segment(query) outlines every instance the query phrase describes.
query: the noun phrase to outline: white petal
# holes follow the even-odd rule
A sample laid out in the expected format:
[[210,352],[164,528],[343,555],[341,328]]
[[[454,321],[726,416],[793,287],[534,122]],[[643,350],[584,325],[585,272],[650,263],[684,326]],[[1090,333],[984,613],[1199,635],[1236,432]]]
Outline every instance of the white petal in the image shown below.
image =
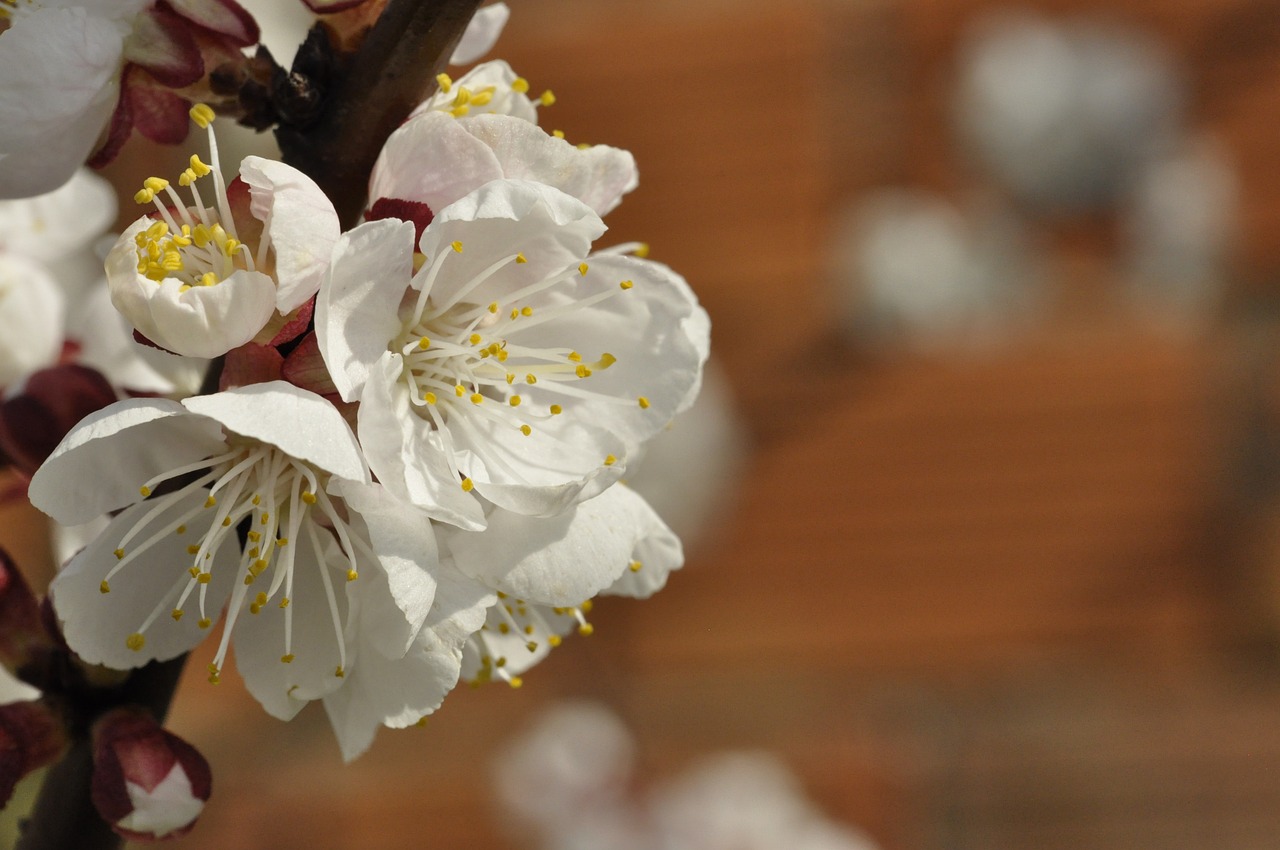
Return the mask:
[[655,523],[661,524],[642,499],[624,487],[615,487],[559,516],[547,518],[526,517],[506,511],[494,511],[489,517],[489,527],[483,532],[443,532],[444,542],[460,571],[510,595],[536,603],[555,606],[575,606],[613,584],[627,570],[638,543],[650,534]]
[[449,115],[429,110],[411,118],[393,132],[384,145],[371,176],[369,199],[392,198],[425,203],[435,213],[487,182],[504,177],[501,166],[490,147],[471,133],[456,119]]
[[344,401],[355,401],[373,363],[387,352],[388,344],[402,330],[398,310],[412,273],[414,230],[413,224],[392,219],[365,223],[342,235],[334,247],[328,279],[317,300],[315,318],[317,341],[334,383]]
[[103,279],[99,285],[90,287],[84,294],[71,302],[66,325],[67,337],[79,345],[77,362],[93,367],[103,374],[113,386],[125,388],[131,391],[167,394],[178,391],[178,385],[150,364],[143,353],[144,348],[170,358],[177,359],[153,348],[142,346],[133,339],[132,332],[121,314],[112,307],[106,283]]
[[[273,599],[255,615],[249,609],[255,585],[246,592],[234,630],[235,665],[250,692],[269,714],[280,719],[289,720],[310,700],[321,698],[342,686],[345,679],[335,675],[343,657],[321,571],[328,570],[340,626],[345,628],[348,612],[345,574],[347,561],[327,531],[322,538],[327,562],[322,564],[316,557],[312,546],[305,540],[290,541],[299,547],[295,554],[293,585],[288,608],[283,610]],[[288,648],[294,658],[288,663],[281,661],[286,653],[285,629],[288,612],[292,614],[292,641]]]
[[135,399],[119,402],[86,417],[64,439],[34,475],[27,493],[32,504],[64,524],[80,524],[140,499],[139,486],[165,471],[221,453],[227,446],[219,423],[191,414],[178,403],[163,399]]
[[282,381],[273,381],[243,387],[212,395],[191,397],[181,402],[186,408],[221,423],[230,431],[274,445],[295,458],[309,462],[339,477],[367,482],[369,475],[354,435],[336,408],[322,397]]
[[[51,598],[69,646],[86,661],[121,669],[136,668],[150,661],[172,659],[198,645],[210,632],[199,628],[198,588],[184,604],[184,616],[176,621],[169,615],[190,578],[187,572],[193,560],[186,547],[198,542],[211,517],[206,513],[203,527],[196,521],[190,521],[184,534],[171,533],[128,564],[110,580],[110,593],[101,593],[100,584],[119,561],[114,553],[123,537],[154,506],[154,502],[140,502],[115,517],[101,535],[67,564],[50,585]],[[224,545],[208,568],[213,578],[206,587],[206,616],[216,621],[235,580],[235,551]],[[133,538],[132,544],[139,545],[176,518],[202,504],[207,494],[200,490],[178,500]],[[125,643],[158,608],[160,614],[144,632],[145,643],[139,651],[130,650]]]
[[451,109],[458,89],[464,87],[475,92],[493,87],[493,98],[485,108],[487,112],[512,115],[523,120],[537,123],[537,110],[533,101],[525,94],[513,91],[512,85],[518,76],[504,60],[494,60],[477,65],[455,82],[449,92],[439,91],[416,108],[410,118],[427,111]]
[[381,570],[363,571],[355,587],[362,595],[361,615],[369,619],[363,626],[363,639],[379,653],[388,657],[401,657],[408,650],[427,617],[435,594],[436,582],[433,575],[438,569],[438,552],[435,535],[429,517],[410,505],[395,498],[380,485],[336,481],[333,486],[337,495],[343,498],[349,508],[360,515],[368,529],[369,541],[378,557]]
[[565,140],[548,134],[533,123],[505,115],[478,115],[452,122],[485,144],[496,159],[502,178],[530,180],[552,186],[580,200],[602,216],[616,207],[624,195],[638,186],[638,173],[634,159],[629,152],[605,145],[594,145],[581,149]]
[[196,796],[185,770],[180,761],[175,761],[172,767],[162,780],[149,791],[137,784],[126,781],[126,790],[134,810],[118,821],[116,827],[147,835],[164,837],[191,824],[201,814],[205,802]]
[[24,82],[0,87],[0,197],[20,197],[42,194],[58,188],[80,167],[93,149],[116,104],[125,29],[120,23],[78,7],[66,8],[33,8],[13,18],[11,26],[0,35],[0,79]]
[[87,169],[81,168],[76,171],[66,183],[49,193],[25,199],[0,203],[0,250],[9,251],[47,263],[63,259],[69,254],[88,248],[93,241],[106,232],[115,220],[117,203],[114,190],[109,182]]
[[13,702],[34,700],[40,698],[40,691],[16,678],[6,667],[0,664],[0,705],[5,705]]
[[14,384],[30,373],[54,364],[62,350],[62,327],[65,300],[57,283],[42,265],[16,255],[0,254],[0,389]]
[[455,241],[463,245],[462,253],[453,252],[445,261],[430,293],[436,303],[444,303],[482,271],[501,259],[521,252],[528,262],[509,264],[492,275],[466,297],[470,303],[484,304],[495,296],[541,280],[553,274],[575,267],[588,253],[591,243],[606,230],[598,215],[580,201],[552,187],[527,181],[503,180],[490,182],[439,212],[425,231],[419,247],[432,260],[441,251],[451,251]]
[[634,500],[638,519],[643,530],[631,555],[632,565],[639,563],[639,569],[626,569],[615,582],[602,592],[607,595],[615,595],[636,598],[647,598],[665,586],[669,574],[683,566],[684,558],[681,541],[642,498],[627,486],[619,485],[608,492],[620,491],[616,494]]
[[434,519],[464,528],[476,529],[485,527],[483,512],[476,498],[463,491],[458,478],[450,471],[438,436],[431,425],[411,411],[407,388],[400,380],[401,357],[388,352],[376,363],[362,394],[358,415],[360,439],[371,469],[378,479],[396,495],[413,503]]
[[450,64],[455,65],[469,64],[490,51],[498,39],[510,16],[510,10],[505,3],[499,2],[478,9],[473,16],[450,58]]
[[251,211],[255,218],[266,223],[264,238],[270,239],[275,258],[275,275],[278,287],[276,310],[283,315],[293,311],[317,292],[325,276],[334,245],[340,234],[338,215],[325,194],[309,177],[287,164],[249,155],[242,163],[240,173],[250,189]]

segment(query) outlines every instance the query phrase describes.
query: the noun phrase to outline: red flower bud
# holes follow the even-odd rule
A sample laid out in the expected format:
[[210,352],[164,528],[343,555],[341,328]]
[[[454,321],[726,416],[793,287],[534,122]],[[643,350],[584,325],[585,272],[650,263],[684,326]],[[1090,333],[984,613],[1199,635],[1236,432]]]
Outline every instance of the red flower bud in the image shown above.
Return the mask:
[[19,392],[0,403],[0,447],[22,472],[32,475],[68,432],[84,417],[116,401],[116,394],[103,376],[91,368],[73,364],[65,364],[34,372]]
[[52,642],[43,625],[39,604],[22,574],[15,566],[5,551],[0,548],[0,661],[12,670],[19,670],[40,650],[51,646]]
[[50,763],[61,753],[67,743],[63,727],[42,701],[28,701],[0,706],[0,809],[7,803],[18,781],[31,771]]
[[207,761],[194,747],[161,727],[149,713],[134,709],[117,709],[104,716],[94,728],[94,765],[90,796],[99,813],[115,832],[135,841],[151,841],[177,837],[185,834],[192,828],[211,792],[212,777]]

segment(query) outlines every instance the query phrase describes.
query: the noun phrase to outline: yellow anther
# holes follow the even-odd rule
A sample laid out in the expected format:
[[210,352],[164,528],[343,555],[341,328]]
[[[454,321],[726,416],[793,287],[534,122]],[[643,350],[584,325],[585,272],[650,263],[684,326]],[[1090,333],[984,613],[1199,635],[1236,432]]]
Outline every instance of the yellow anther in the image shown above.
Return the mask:
[[521,404],[522,400],[521,396],[517,395],[510,396],[509,402],[510,406],[515,407],[519,406]]
[[222,524],[223,527],[230,527],[232,523],[229,515],[223,519]]
[[632,289],[634,285],[631,280],[622,280],[619,285],[622,290],[627,290]]
[[197,154],[192,154],[189,160],[190,170],[198,177],[202,177],[210,174],[212,170],[210,166],[202,162]]
[[158,177],[149,177],[144,180],[144,187],[154,193],[158,193],[164,190],[170,185],[168,180]]
[[617,457],[609,453],[604,460],[604,466],[611,466],[617,462]]
[[145,646],[145,638],[143,634],[139,633],[133,633],[126,640],[126,645],[130,650],[139,651]]
[[173,272],[180,271],[185,267],[181,255],[176,251],[166,251],[163,256],[161,267],[166,271]]
[[145,204],[153,202],[155,197],[155,193],[145,188],[138,191],[133,197],[134,201],[139,204]]
[[279,609],[284,609],[288,607],[290,603],[290,599],[287,597],[283,597],[278,605]]
[[458,253],[463,253],[463,243],[460,241],[453,241],[451,244],[451,248]]
[[202,248],[206,246],[211,239],[209,229],[202,223],[196,225],[191,232],[191,237],[196,246]]
[[437,398],[434,392],[429,391],[425,391],[422,396],[423,400],[428,404],[436,405]]
[[206,129],[216,116],[216,114],[212,108],[205,104],[201,103],[196,103],[189,111],[190,118],[202,129]]
[[510,632],[510,625],[504,622],[499,624],[498,629],[502,634],[506,634]]
[[416,727],[425,727],[427,724],[429,719],[427,716],[423,716],[416,721],[413,725]]
[[470,397],[471,403],[478,405],[483,402],[485,397],[479,393],[473,393]]
[[649,399],[645,396],[639,396],[637,400],[640,408],[645,409],[649,409],[650,405]]
[[454,106],[462,106],[467,104],[471,101],[472,97],[471,91],[466,87],[460,87],[453,101]]
[[537,379],[535,375],[531,373],[527,373],[525,377],[525,382],[530,385],[533,385],[537,383]]
[[551,415],[559,415],[563,412],[563,408],[559,404],[554,404],[549,407]]
[[198,579],[201,572],[200,568],[196,566],[191,566],[193,567],[188,568],[188,572],[192,579]]
[[251,504],[257,506],[261,504],[261,494],[255,494],[251,499]]
[[282,655],[280,659],[282,663],[292,663],[296,656],[292,653],[288,653],[283,655]]
[[250,569],[253,575],[255,576],[259,575],[267,569],[269,563],[264,559],[257,559],[250,564]]
[[317,501],[317,496],[312,492],[308,491],[301,494],[301,500],[308,505],[314,505]]
[[539,101],[542,106],[551,106],[556,102],[556,98],[553,92],[549,89],[540,94]]
[[469,337],[469,341],[471,345],[478,345],[482,340],[482,336],[478,333],[472,333]]
[[585,261],[579,265],[578,270],[581,276],[585,276],[589,270],[589,266]]
[[528,317],[532,316],[534,311],[532,307],[526,306],[520,309],[521,315]]
[[512,373],[507,373],[505,376],[505,380],[508,385],[512,385],[514,382],[516,376]]
[[262,512],[260,522],[264,525],[268,524],[271,515],[267,512]]
[[489,104],[492,100],[492,93],[488,91],[484,91],[473,95],[470,101],[471,104],[477,106],[484,106]]
[[520,431],[526,436],[530,436],[532,429],[528,424],[522,424],[520,427]]
[[643,566],[642,562],[638,560],[634,560],[629,563],[629,568],[631,572],[637,572],[641,570]]
[[465,395],[465,388],[460,384],[455,385],[455,395],[460,398]]
[[573,362],[578,363],[582,362],[582,358],[581,354],[575,351],[571,351],[567,356],[567,359]]
[[472,480],[468,477],[463,477],[461,480],[461,488],[466,492],[470,492],[474,489],[474,484]]
[[632,254],[639,258],[648,258],[650,251],[650,245],[647,243],[639,243]]
[[601,369],[607,369],[615,363],[617,362],[617,358],[610,353],[606,352],[602,354],[600,359],[596,365]]
[[289,543],[289,539],[285,537],[279,537],[275,542],[276,546],[281,548],[286,547]]
[[259,592],[255,597],[255,603],[259,605],[264,605],[268,600],[267,594],[264,592]]
[[575,370],[575,374],[580,378],[584,378],[589,377],[592,373],[588,367],[580,363]]
[[169,227],[167,223],[163,221],[157,221],[150,225],[145,231],[145,235],[148,239],[157,240],[166,236],[169,232]]
[[345,678],[345,671],[342,665],[338,665],[335,670],[335,677],[340,678]]
[[175,531],[176,534],[180,535],[185,533],[187,529],[186,525],[179,525]]
[[186,550],[189,555],[196,555],[200,550],[200,546],[197,544],[191,544],[187,546]]
[[578,629],[578,633],[584,637],[592,635],[594,631],[593,625],[589,623],[582,623]]
[[524,77],[518,77],[512,81],[511,88],[514,92],[523,94],[529,92],[529,83]]
[[100,593],[105,594],[110,593],[110,587],[108,581],[102,580],[100,583]]
[[453,84],[451,77],[447,74],[442,72],[437,75],[436,78],[437,83],[441,91],[446,94],[451,92]]
[[211,619],[206,617],[198,621],[198,627],[201,629],[207,629],[211,627],[212,623]]
[[470,107],[466,105],[462,105],[460,106],[456,106],[449,110],[449,114],[456,118],[464,117],[470,112]]
[[113,553],[117,559],[123,559],[126,551],[122,548],[118,548],[113,551]]
[[575,147],[579,150],[588,150],[593,146],[589,143],[582,142],[584,143],[578,143]]
[[170,617],[176,622],[181,620],[184,614],[183,610],[179,609],[172,609]]
[[195,173],[190,169],[185,169],[180,175],[178,181],[180,187],[189,187],[196,179]]
[[261,532],[254,530],[250,530],[247,534],[248,540],[256,543],[260,541],[262,537]]
[[256,615],[260,613],[262,609],[262,605],[254,601],[249,607],[250,613]]
[[347,571],[346,578],[347,581],[350,582],[357,580],[359,576],[358,572],[353,568],[352,568]]
[[247,586],[253,584],[256,577],[251,573],[247,573],[243,579],[243,584]]
[[492,314],[496,314],[499,310],[499,306],[498,302],[491,302],[488,307],[488,311]]
[[565,139],[565,134],[563,130],[556,129],[552,131],[552,135],[556,138],[561,139]]
[[204,273],[200,278],[198,283],[202,286],[213,286],[220,282],[218,276],[213,271]]
[[553,634],[548,637],[548,644],[553,648],[559,647],[562,642],[562,638],[558,635]]
[[510,319],[514,320],[519,317],[519,311],[517,308],[513,308],[510,313]]
[[511,688],[516,689],[520,688],[523,683],[522,677],[514,676],[509,679],[508,685],[509,684]]
[[196,577],[197,582],[201,584],[209,584],[212,578],[211,573],[205,572],[200,572]]
[[591,612],[594,606],[593,600],[589,599],[582,602],[579,607],[582,612],[587,613]]
[[515,262],[518,264],[524,264],[528,262],[526,257],[521,253],[517,253]]

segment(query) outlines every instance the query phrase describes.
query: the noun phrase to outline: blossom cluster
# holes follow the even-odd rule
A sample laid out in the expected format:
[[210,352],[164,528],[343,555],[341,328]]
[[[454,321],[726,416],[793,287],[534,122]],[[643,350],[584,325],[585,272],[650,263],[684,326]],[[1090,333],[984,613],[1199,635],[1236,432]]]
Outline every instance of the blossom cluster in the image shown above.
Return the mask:
[[[648,597],[683,563],[680,541],[625,480],[650,441],[695,400],[708,352],[710,323],[685,280],[634,242],[598,248],[606,215],[638,184],[634,159],[615,147],[576,145],[539,125],[540,112],[555,102],[499,60],[437,78],[437,89],[388,139],[368,182],[368,201],[359,224],[343,232],[338,211],[312,178],[285,162],[250,155],[224,176],[212,108],[201,100],[201,71],[258,36],[254,24],[232,0],[0,6],[0,68],[13,61],[21,29],[31,40],[97,33],[105,45],[96,89],[80,74],[82,102],[59,101],[59,115],[30,131],[67,138],[69,149],[42,153],[38,176],[0,131],[0,185],[11,196],[54,187],[99,145],[116,146],[134,126],[148,139],[184,137],[189,119],[208,141],[179,174],[148,178],[132,198],[145,212],[101,253],[100,272],[68,291],[14,243],[0,246],[0,322],[43,339],[0,351],[0,376],[13,400],[28,399],[31,374],[56,364],[86,362],[107,396],[53,447],[32,449],[29,501],[61,523],[101,529],[61,568],[49,592],[66,643],[86,662],[124,670],[179,656],[217,633],[209,681],[219,683],[229,660],[267,713],[289,720],[311,701],[321,701],[347,759],[365,751],[380,726],[406,727],[432,713],[458,681],[521,684],[521,676],[571,633],[591,634],[591,600],[599,594]],[[4,208],[57,223],[35,229],[91,246],[111,217],[78,200],[55,212],[58,196],[94,179],[78,176],[54,194]],[[470,61],[489,49],[506,7],[484,8],[453,58]],[[0,127],[33,104],[0,93]],[[96,318],[69,319],[91,303],[106,312]],[[170,119],[179,102],[184,116],[180,133]]]

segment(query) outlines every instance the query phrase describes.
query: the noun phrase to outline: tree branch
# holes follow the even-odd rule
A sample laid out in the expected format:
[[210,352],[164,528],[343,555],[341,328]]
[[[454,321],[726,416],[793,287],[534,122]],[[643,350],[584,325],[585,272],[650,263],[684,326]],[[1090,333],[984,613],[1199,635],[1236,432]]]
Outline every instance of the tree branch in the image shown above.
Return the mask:
[[366,201],[368,177],[386,139],[418,104],[436,90],[436,75],[442,71],[481,0],[391,0],[363,43],[338,86],[328,94],[325,108],[317,122],[304,130],[283,126],[275,132],[285,161],[311,176],[334,202],[345,228],[356,224]]

